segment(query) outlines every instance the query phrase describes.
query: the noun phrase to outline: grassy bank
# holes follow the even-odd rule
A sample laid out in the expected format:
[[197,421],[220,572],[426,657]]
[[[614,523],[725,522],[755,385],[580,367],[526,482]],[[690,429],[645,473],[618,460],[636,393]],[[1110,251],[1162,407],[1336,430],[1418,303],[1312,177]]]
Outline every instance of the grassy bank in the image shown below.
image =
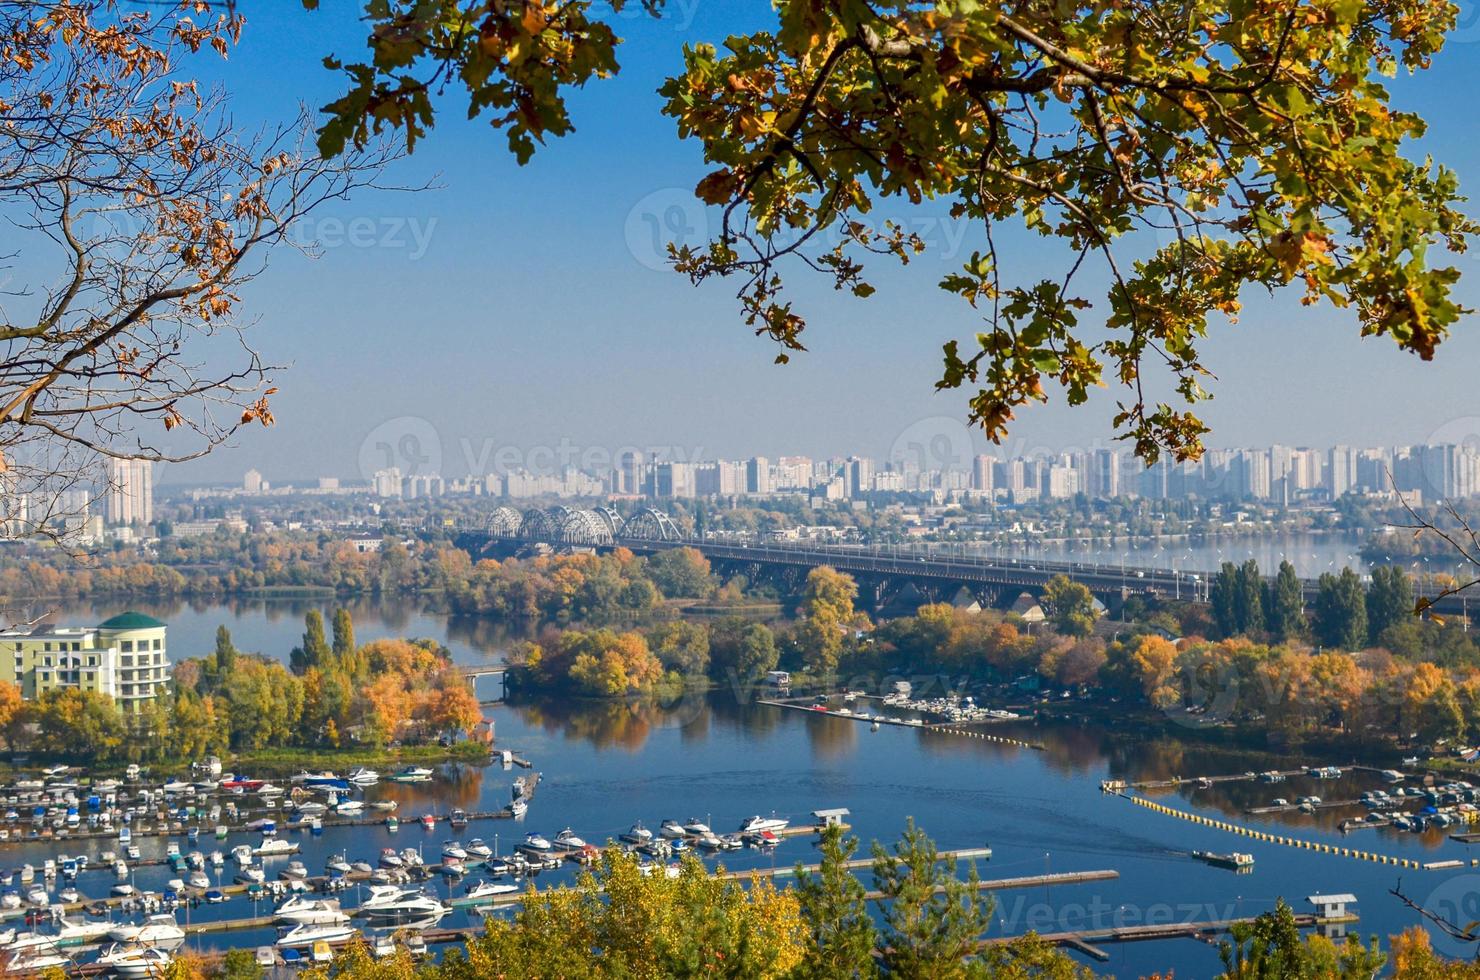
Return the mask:
[[445,762],[456,762],[481,765],[491,762],[491,752],[487,746],[474,742],[463,742],[449,747],[433,744],[379,749],[361,746],[335,748],[313,748],[281,747],[236,753],[223,762],[226,767],[250,772],[273,772],[304,769],[330,768],[336,771],[361,766],[379,769],[384,774],[404,765],[430,765]]

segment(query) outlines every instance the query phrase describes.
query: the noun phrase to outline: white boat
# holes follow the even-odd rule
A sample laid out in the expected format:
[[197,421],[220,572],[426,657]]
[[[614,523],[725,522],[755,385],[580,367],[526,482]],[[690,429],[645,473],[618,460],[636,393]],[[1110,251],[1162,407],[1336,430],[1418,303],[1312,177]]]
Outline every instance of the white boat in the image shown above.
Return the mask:
[[326,860],[325,867],[327,871],[334,872],[341,874],[349,874],[352,870],[352,866],[346,859],[346,855],[342,853],[337,855],[333,855]]
[[505,807],[515,818],[519,818],[525,815],[529,806],[523,799],[516,799]]
[[177,923],[172,913],[162,913],[149,916],[142,925],[124,924],[114,926],[107,934],[108,938],[119,942],[162,947],[168,949],[175,949],[185,941],[186,935]]
[[100,955],[97,962],[119,976],[131,980],[138,978],[163,977],[172,962],[172,957],[167,951],[159,947],[126,943],[118,943],[111,946]]
[[535,832],[529,832],[521,845],[522,848],[543,853],[551,851],[553,847],[552,843],[547,839]]
[[574,833],[572,829],[566,828],[554,837],[553,843],[556,848],[567,850],[580,850],[586,848],[586,842]]
[[8,952],[26,952],[41,949],[53,949],[59,945],[58,936],[28,931],[14,935],[9,943],[5,947]]
[[224,866],[225,862],[225,856],[221,851],[217,850],[212,852],[208,859],[213,867],[220,868]]
[[446,914],[450,909],[435,898],[427,895],[419,889],[411,889],[390,885],[390,886],[371,886],[371,897],[360,906],[360,911],[369,916],[379,918],[389,917],[416,920],[435,918]]
[[789,820],[775,817],[762,817],[757,815],[748,818],[742,822],[739,829],[739,833],[758,833],[764,831],[775,833],[786,829],[789,825]]
[[408,847],[403,850],[400,855],[404,866],[410,868],[419,867],[424,863],[420,852],[415,848]]
[[380,774],[376,771],[363,767],[359,767],[352,771],[347,778],[350,783],[359,786],[367,786],[377,784],[380,778]]
[[397,953],[397,947],[393,937],[387,934],[376,937],[371,954],[377,959],[384,959],[392,957]]
[[259,787],[256,792],[259,797],[275,797],[283,795],[286,790],[270,783],[266,783]]
[[644,827],[640,820],[626,832],[621,835],[621,839],[630,843],[637,844],[645,844],[649,842],[653,839],[653,835],[651,831]]
[[398,868],[403,866],[403,861],[399,853],[392,848],[384,848],[381,853],[379,859],[380,866],[384,868]]
[[231,856],[238,864],[248,864],[252,863],[253,857],[253,850],[250,844],[240,844],[231,849]]
[[281,856],[296,853],[300,847],[297,842],[279,838],[266,839],[258,846],[252,849],[252,854],[256,856],[265,857]]
[[309,924],[341,924],[349,921],[349,916],[343,912],[338,901],[334,899],[314,899],[301,895],[295,895],[287,900],[275,910],[274,917],[277,922],[288,925]]
[[33,906],[44,907],[50,904],[50,899],[49,894],[45,888],[37,886],[27,891],[26,897],[26,901]]
[[69,958],[54,948],[45,948],[27,952],[17,953],[9,957],[5,965],[5,972],[12,974],[38,974],[56,968],[65,968],[71,965]]
[[483,881],[469,888],[466,894],[466,899],[474,901],[491,899],[501,895],[511,894],[519,891],[519,885],[504,883],[497,883],[489,881]]
[[706,823],[696,818],[691,818],[689,822],[683,826],[683,830],[690,835],[701,837],[713,833],[712,828]]
[[259,866],[243,866],[234,877],[235,882],[242,884],[259,884],[265,882],[266,878],[265,870]]
[[189,876],[186,882],[190,888],[201,889],[205,889],[210,887],[212,883],[210,877],[203,871],[193,871]]
[[112,886],[110,893],[116,897],[128,897],[133,895],[137,892],[135,886],[127,882],[121,882]]
[[458,861],[463,861],[468,859],[469,853],[457,840],[449,840],[444,842],[441,853],[444,858],[451,858]]
[[354,815],[363,812],[364,808],[364,802],[357,800],[341,800],[335,808],[335,813],[342,815]]
[[58,945],[65,946],[94,944],[105,937],[113,926],[113,923],[106,921],[92,921],[80,916],[64,917],[59,921],[56,938]]
[[661,824],[658,832],[661,837],[671,840],[683,838],[688,835],[684,826],[678,821],[671,819],[664,819]]
[[297,805],[296,809],[299,814],[305,816],[322,815],[327,812],[328,806],[324,803],[316,801],[307,801]]
[[475,838],[465,845],[464,848],[469,858],[476,860],[485,860],[492,856],[492,849],[481,839]]
[[358,930],[346,924],[340,923],[301,923],[286,932],[275,942],[279,948],[308,948],[319,942],[327,943],[346,941],[358,935]]

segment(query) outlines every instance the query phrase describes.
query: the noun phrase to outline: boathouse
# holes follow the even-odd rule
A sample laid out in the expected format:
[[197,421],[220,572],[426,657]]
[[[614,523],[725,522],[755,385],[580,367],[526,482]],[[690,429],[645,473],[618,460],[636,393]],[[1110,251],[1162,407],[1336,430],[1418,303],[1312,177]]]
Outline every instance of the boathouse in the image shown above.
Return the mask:
[[1314,895],[1307,898],[1308,902],[1316,908],[1318,916],[1323,919],[1341,919],[1346,918],[1350,915],[1347,906],[1357,903],[1356,895],[1348,894],[1337,894],[1333,895]]
[[813,811],[812,815],[816,826],[820,827],[843,826],[851,811],[846,808],[835,808],[833,809],[822,809]]

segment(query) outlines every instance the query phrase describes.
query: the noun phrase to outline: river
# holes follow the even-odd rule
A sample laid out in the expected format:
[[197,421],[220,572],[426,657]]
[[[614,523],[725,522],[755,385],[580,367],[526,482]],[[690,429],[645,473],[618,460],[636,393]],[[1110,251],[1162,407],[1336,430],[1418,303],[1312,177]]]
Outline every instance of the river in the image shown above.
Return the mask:
[[[1230,748],[1198,734],[1146,737],[1092,727],[1010,724],[990,731],[1044,744],[1041,751],[891,725],[872,732],[867,724],[750,703],[749,693],[720,690],[664,710],[641,705],[567,702],[493,707],[499,742],[531,760],[543,776],[525,820],[475,823],[460,834],[508,847],[530,829],[551,836],[568,826],[593,843],[617,836],[638,819],[654,830],[663,818],[702,817],[724,832],[752,813],[775,813],[800,822],[816,809],[846,807],[855,832],[864,839],[893,840],[911,816],[946,849],[992,847],[993,855],[978,869],[985,879],[1102,868],[1120,873],[1114,881],[996,892],[999,933],[1072,930],[1093,924],[1212,920],[1267,911],[1281,895],[1302,912],[1308,895],[1350,892],[1358,897],[1359,932],[1386,936],[1420,920],[1387,892],[1400,882],[1416,896],[1473,918],[1480,876],[1470,871],[1419,871],[1256,841],[1155,812],[1099,791],[1101,779],[1150,780],[1353,760],[1337,758],[1285,758]],[[1419,835],[1384,829],[1341,834],[1335,825],[1361,809],[1248,816],[1244,808],[1308,794],[1346,800],[1380,784],[1373,775],[1338,780],[1295,779],[1273,786],[1248,781],[1144,794],[1182,810],[1302,839],[1425,861],[1471,858],[1470,849],[1435,831]],[[444,824],[429,833],[410,821],[428,810],[496,810],[509,800],[513,772],[454,767],[427,786],[379,786],[367,795],[398,798],[403,826],[395,835],[380,827],[327,828],[321,836],[298,835],[310,873],[319,873],[331,853],[373,861],[383,846],[422,847],[433,862],[450,832]],[[210,649],[216,624],[227,623],[240,647],[283,655],[298,641],[305,603],[251,602],[220,606],[141,607],[170,621],[169,649],[175,658]],[[357,636],[430,635],[449,645],[463,663],[495,656],[499,631],[392,603],[355,606]],[[1178,977],[1209,978],[1219,969],[1214,946],[1181,939],[1105,946],[1112,959],[1095,967],[1125,978],[1174,969]],[[785,840],[774,854],[731,852],[722,858],[727,867],[784,866],[815,859],[809,838]],[[1253,874],[1237,875],[1191,859],[1192,849],[1251,852],[1257,860]],[[67,845],[0,845],[0,865],[38,864]],[[239,899],[191,910],[193,919],[236,918],[267,911]],[[254,945],[272,938],[261,931],[200,936],[201,946]],[[59,622],[86,623],[123,609],[111,605],[57,609]],[[78,880],[83,894],[101,897],[114,879],[94,870]],[[136,885],[160,891],[171,874],[164,867],[137,870]],[[163,840],[144,839],[144,855],[164,854]],[[1437,937],[1441,950],[1464,954],[1452,941]],[[564,871],[549,873],[540,882],[566,880]],[[444,925],[467,922],[459,910]]]

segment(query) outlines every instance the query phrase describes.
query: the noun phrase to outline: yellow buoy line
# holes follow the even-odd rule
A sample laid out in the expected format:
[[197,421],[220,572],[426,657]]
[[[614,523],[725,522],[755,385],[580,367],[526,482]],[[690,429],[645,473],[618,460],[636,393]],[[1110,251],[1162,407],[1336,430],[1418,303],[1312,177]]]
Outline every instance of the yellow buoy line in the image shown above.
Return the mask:
[[1044,746],[1040,743],[1031,743],[1017,739],[989,734],[971,730],[938,725],[929,727],[928,731],[986,740],[994,743],[1036,750],[1042,750]]
[[[1379,854],[1346,847],[1299,839],[1266,832],[1180,810],[1143,798],[1128,794],[1114,794],[1122,796],[1137,805],[1153,811],[1263,842],[1405,868],[1423,869],[1429,867],[1417,860]],[[1480,860],[1473,859],[1468,863],[1472,866],[1480,864]]]

